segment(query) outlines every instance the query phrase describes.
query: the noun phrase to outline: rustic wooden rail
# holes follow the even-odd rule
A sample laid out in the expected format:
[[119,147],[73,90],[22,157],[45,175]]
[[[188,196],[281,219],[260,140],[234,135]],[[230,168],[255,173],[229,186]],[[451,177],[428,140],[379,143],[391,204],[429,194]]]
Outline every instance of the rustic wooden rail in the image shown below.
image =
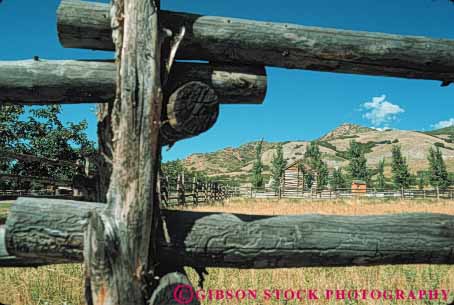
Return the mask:
[[[111,61],[73,60],[40,60],[0,61],[0,103],[31,104],[76,103],[105,103],[114,99],[116,87],[116,70],[115,63]],[[200,81],[211,86],[218,96],[220,103],[233,104],[263,103],[267,85],[265,68],[256,66],[237,66],[231,65],[177,62],[174,66],[168,82],[170,86],[166,89],[170,94],[177,88],[190,81]]]
[[[176,34],[184,26],[187,32],[176,55],[180,59],[191,59],[239,63],[334,72],[449,81],[454,80],[454,40],[350,31],[325,28],[303,26],[285,23],[262,22],[232,18],[220,17],[161,11],[160,16],[161,27],[172,29]],[[64,47],[109,50],[115,49],[111,37],[109,7],[105,4],[90,2],[63,0],[58,11],[58,30],[60,41]]]
[[[373,216],[341,216],[319,215],[279,216],[262,216],[191,212],[162,210],[167,232],[159,232],[159,242],[158,260],[162,263],[171,263],[181,265],[199,267],[269,268],[284,267],[331,266],[364,266],[386,264],[416,264],[420,263],[447,264],[454,264],[454,216],[448,215],[422,213]],[[100,212],[106,208],[105,204],[52,199],[19,198],[12,208],[6,224],[6,246],[0,240],[0,249],[4,249],[0,258],[0,265],[27,265],[23,260],[30,259],[31,264],[81,262],[83,258],[84,231],[87,227],[90,211],[94,209]],[[11,255],[19,257],[12,261]]]
[[161,176],[161,201],[164,206],[179,205],[186,205],[190,204],[195,205],[210,203],[213,203],[217,201],[221,201],[235,196],[235,188],[227,184],[211,181],[213,182],[200,181],[195,177],[189,181],[184,179],[184,174],[180,173],[175,179],[170,179],[166,176]]
[[454,190],[450,189],[444,190],[428,189],[424,190],[414,189],[406,189],[402,190],[390,189],[384,190],[368,189],[363,193],[354,193],[351,188],[331,190],[329,189],[321,189],[314,191],[306,189],[304,190],[276,190],[271,187],[260,187],[262,188],[246,187],[235,187],[231,189],[232,196],[246,198],[280,198],[303,199],[334,199],[354,197],[381,198],[417,199],[454,199]]
[[[58,160],[41,157],[29,154],[25,154],[13,152],[6,150],[0,150],[0,159],[13,159],[25,161],[30,162],[39,162],[45,164],[56,166],[78,167],[81,166],[75,163],[76,162],[71,162],[63,160]],[[2,72],[0,68],[0,77],[1,79]],[[0,99],[2,99],[1,95],[0,94]],[[1,85],[0,87],[0,93],[1,91]]]
[[[85,262],[87,305],[144,305],[173,304],[171,287],[190,284],[181,266],[257,268],[429,263],[436,264],[454,264],[454,216],[435,214],[407,214],[357,217],[309,215],[276,217],[185,212],[160,210],[159,170],[162,147],[207,131],[217,120],[220,102],[233,103],[262,102],[266,87],[264,66],[271,66],[346,73],[440,80],[445,86],[454,80],[454,40],[349,31],[160,11],[160,0],[113,0],[110,7],[105,4],[63,0],[58,10],[58,32],[62,46],[110,50],[115,50],[115,62],[53,62],[36,60],[25,62],[0,63],[0,99],[17,104],[63,103],[100,102],[98,136],[99,134],[102,185],[105,204],[56,200],[20,199],[14,204],[5,226],[0,228],[0,266],[25,266],[69,262]],[[180,63],[174,59],[205,60],[211,64]],[[178,190],[178,198],[184,202],[187,198],[184,184]],[[216,62],[232,63],[220,65]]]

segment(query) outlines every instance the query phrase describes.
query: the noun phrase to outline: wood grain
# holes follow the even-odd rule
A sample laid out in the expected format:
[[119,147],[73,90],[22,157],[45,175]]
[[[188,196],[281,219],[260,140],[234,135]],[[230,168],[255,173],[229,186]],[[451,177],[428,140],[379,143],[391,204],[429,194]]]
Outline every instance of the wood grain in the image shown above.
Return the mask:
[[[108,61],[70,60],[40,60],[0,61],[0,103],[30,104],[101,103],[106,103],[114,99],[116,87],[116,70],[115,63]],[[266,73],[264,67],[254,66],[242,66],[215,64],[178,62],[173,65],[165,90],[170,93],[174,91],[179,87],[190,81],[200,81],[210,86],[218,95],[220,103],[229,104],[259,104],[263,102],[267,88]]]
[[[157,260],[160,264],[177,266],[245,268],[277,268],[327,266],[364,266],[390,264],[454,264],[454,216],[440,214],[418,213],[369,216],[299,215],[287,216],[260,216],[233,214],[188,212],[163,210],[162,214],[167,228],[165,234],[158,234]],[[29,258],[47,260],[51,263],[68,262],[82,262],[83,242],[81,237],[87,221],[88,212],[93,209],[101,211],[106,205],[95,203],[74,202],[52,199],[20,198],[13,206],[7,221],[7,250],[9,254]]]
[[175,90],[168,99],[166,110],[166,116],[169,120],[161,127],[161,137],[163,145],[172,144],[180,140],[196,136],[210,129],[215,123],[219,114],[219,106],[218,97],[213,89],[209,86],[201,82],[192,81],[185,84]]
[[111,21],[116,53],[116,93],[111,116],[113,152],[112,157],[112,172],[107,199],[107,210],[100,212],[93,209],[89,214],[88,225],[84,235],[84,262],[86,273],[86,304],[107,305],[146,304],[152,293],[155,285],[155,267],[158,261],[156,255],[157,241],[157,228],[160,220],[159,201],[157,190],[157,176],[161,158],[161,145],[159,139],[163,101],[163,91],[161,83],[161,33],[158,27],[158,18],[159,2],[146,0],[113,0],[111,7]]
[[[332,72],[450,81],[454,80],[454,40],[353,31],[314,27],[283,23],[264,22],[224,17],[198,15],[165,11],[161,11],[159,23],[177,34],[183,25],[186,29],[186,34],[176,55],[176,59],[185,59],[206,60],[214,62],[233,62],[237,63]],[[58,16],[58,29],[60,41],[64,47],[112,50],[113,46],[110,36],[110,28],[108,6],[98,3],[64,0],[59,7]]]

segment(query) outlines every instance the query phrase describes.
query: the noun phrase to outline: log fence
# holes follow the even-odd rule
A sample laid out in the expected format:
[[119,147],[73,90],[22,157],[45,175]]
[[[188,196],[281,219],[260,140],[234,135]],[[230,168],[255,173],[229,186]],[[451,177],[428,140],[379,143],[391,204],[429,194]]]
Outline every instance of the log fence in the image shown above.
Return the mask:
[[184,173],[180,173],[173,179],[171,179],[167,176],[160,176],[161,190],[161,201],[163,206],[169,206],[176,205],[181,206],[192,205],[196,206],[200,204],[212,204],[218,202],[222,202],[227,199],[231,198],[238,194],[235,187],[228,184],[213,181],[209,182],[200,180],[195,177],[191,180],[185,179]]
[[266,198],[277,199],[281,198],[294,199],[324,199],[328,200],[332,199],[351,198],[371,198],[394,199],[443,199],[454,200],[454,190],[450,189],[445,190],[429,189],[422,190],[416,189],[408,189],[400,190],[390,189],[384,190],[368,189],[363,193],[358,193],[354,192],[349,188],[332,190],[328,189],[324,189],[315,191],[311,190],[297,191],[291,191],[279,189],[276,190],[271,187],[266,187],[256,188],[248,186],[244,186],[240,187],[234,187],[232,190],[232,197],[251,198]]
[[[229,189],[213,183],[207,185],[181,178],[173,190],[171,181],[159,178],[162,146],[202,134],[216,123],[221,103],[263,103],[266,87],[265,66],[442,81],[443,87],[454,81],[454,40],[360,32],[163,11],[158,0],[113,0],[110,5],[72,0],[63,0],[58,8],[57,25],[60,42],[64,47],[115,50],[115,61],[43,61],[38,58],[25,62],[0,62],[0,103],[37,104],[99,102],[98,129],[101,182],[97,191],[102,202],[87,202],[51,199],[19,198],[13,205],[4,226],[0,226],[0,267],[33,266],[83,261],[85,268],[85,296],[87,305],[141,305],[176,304],[172,291],[177,286],[190,284],[182,267],[192,266],[202,270],[206,267],[273,268],[316,266],[363,266],[387,264],[454,264],[454,216],[426,213],[367,216],[299,215],[289,216],[263,216],[189,212],[161,209],[160,202],[183,204],[216,201],[242,192],[238,189]],[[417,192],[403,190],[401,197],[410,197]],[[197,65],[180,62],[187,59],[199,61]],[[433,193],[423,191],[423,196],[429,197]],[[249,189],[251,197],[259,193]],[[189,304],[199,304],[195,297]]]

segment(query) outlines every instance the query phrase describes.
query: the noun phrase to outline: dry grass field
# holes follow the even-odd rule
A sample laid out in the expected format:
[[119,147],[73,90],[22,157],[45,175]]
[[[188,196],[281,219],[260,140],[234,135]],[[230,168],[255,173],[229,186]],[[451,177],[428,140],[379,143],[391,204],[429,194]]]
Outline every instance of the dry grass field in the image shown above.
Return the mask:
[[[322,299],[313,301],[299,300],[288,301],[275,299],[267,300],[261,299],[264,289],[281,289],[286,290],[317,289],[320,295],[326,290],[344,289],[349,290],[387,290],[392,291],[399,289],[406,291],[414,290],[447,289],[454,289],[454,266],[438,265],[405,265],[401,266],[354,267],[342,268],[311,268],[260,270],[219,269],[209,268],[205,283],[205,292],[209,289],[258,290],[259,299],[229,300],[206,300],[202,304],[376,304],[448,304],[444,300],[370,300],[365,301],[347,300],[328,300]],[[312,213],[346,215],[366,215],[411,212],[429,212],[450,214],[454,215],[454,201],[424,201],[342,200],[336,201],[246,200],[231,200],[222,205],[204,206],[188,210],[207,211],[220,211],[232,213],[257,214],[267,215]],[[84,304],[83,291],[82,269],[80,265],[62,265],[28,269],[0,269],[0,303],[15,305],[75,305]],[[188,270],[192,282],[197,283],[198,277],[195,271]],[[454,301],[454,292],[451,292],[448,303]]]

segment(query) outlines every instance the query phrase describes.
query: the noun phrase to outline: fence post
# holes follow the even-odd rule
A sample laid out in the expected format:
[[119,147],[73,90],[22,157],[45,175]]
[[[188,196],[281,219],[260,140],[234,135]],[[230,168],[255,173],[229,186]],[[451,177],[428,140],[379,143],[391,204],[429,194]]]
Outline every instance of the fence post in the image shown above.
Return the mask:
[[194,205],[198,205],[198,182],[196,177],[194,177],[193,180],[192,186],[193,202]]
[[158,22],[159,0],[137,0],[128,2],[113,0],[110,12],[114,44],[116,48],[116,65],[117,77],[115,102],[111,103],[113,109],[111,126],[114,137],[111,181],[109,186],[108,207],[105,211],[90,211],[84,237],[85,290],[87,304],[106,305],[110,304],[123,305],[131,304],[146,305],[153,293],[157,283],[158,269],[157,243],[160,221],[159,195],[157,191],[157,179],[160,166],[161,150],[159,134],[163,102],[161,80],[161,36]]

